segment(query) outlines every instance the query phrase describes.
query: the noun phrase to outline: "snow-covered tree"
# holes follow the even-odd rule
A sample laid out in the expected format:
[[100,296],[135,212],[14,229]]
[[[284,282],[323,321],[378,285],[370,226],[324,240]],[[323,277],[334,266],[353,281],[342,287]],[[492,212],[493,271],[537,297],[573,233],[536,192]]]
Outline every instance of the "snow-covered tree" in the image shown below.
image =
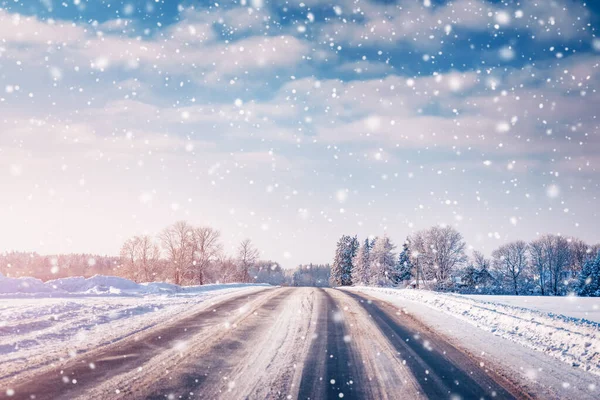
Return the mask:
[[467,259],[465,252],[466,245],[461,234],[457,230],[450,226],[435,226],[428,229],[420,231],[412,235],[410,239],[414,250],[418,255],[418,263],[425,279],[435,281],[437,287],[445,287],[456,269],[460,267]]
[[334,261],[332,266],[330,280],[331,286],[348,286],[352,285],[352,263],[359,246],[356,236],[352,237],[344,234],[338,241]]
[[250,274],[254,282],[259,283],[267,283],[273,285],[281,285],[285,283],[286,279],[285,273],[286,271],[280,266],[278,262],[267,260],[259,260],[250,268]]
[[291,272],[291,286],[312,286],[321,287],[328,286],[330,278],[331,267],[327,264],[323,265],[315,264],[306,265],[301,265]]
[[[543,235],[529,244],[529,254],[536,282],[540,290],[542,295],[550,293],[555,295],[564,294],[564,287],[562,283],[571,273],[571,269],[570,265],[574,261],[572,251],[574,249],[571,243],[573,241],[557,235]],[[576,248],[575,251],[580,252]]]
[[501,246],[492,253],[494,266],[499,275],[508,283],[514,292],[515,295],[519,295],[519,290],[522,285],[521,278],[528,265],[527,252],[528,254],[528,244],[523,241],[515,241]]
[[578,296],[591,296],[600,297],[600,251],[594,259],[588,259],[584,264],[579,277],[578,288]]
[[578,276],[582,270],[584,265],[586,261],[595,257],[597,255],[591,251],[591,246],[582,240],[574,237],[568,239],[569,245],[570,260],[569,262],[568,269],[571,276]]
[[545,295],[548,291],[549,269],[549,262],[546,247],[546,241],[544,236],[531,242],[529,246],[529,255],[534,276],[535,282],[540,291],[541,295]]
[[413,268],[410,249],[409,244],[408,238],[403,244],[402,250],[399,255],[398,260],[395,267],[395,274],[394,279],[397,284],[411,279],[413,275]]
[[565,273],[569,265],[571,259],[570,250],[570,245],[566,237],[556,235],[552,235],[551,239],[550,255],[551,261],[550,265],[551,281],[551,290],[554,295],[559,295],[564,294],[564,287],[562,283],[565,281]]
[[385,235],[382,237],[378,237],[371,251],[370,264],[370,276],[369,280],[372,285],[380,286],[384,286],[395,283],[394,280],[396,261],[396,257],[393,251],[395,247],[387,236]]
[[357,251],[355,256],[353,260],[352,271],[352,283],[355,285],[365,285],[369,284],[370,270],[370,251],[371,247],[368,237]]

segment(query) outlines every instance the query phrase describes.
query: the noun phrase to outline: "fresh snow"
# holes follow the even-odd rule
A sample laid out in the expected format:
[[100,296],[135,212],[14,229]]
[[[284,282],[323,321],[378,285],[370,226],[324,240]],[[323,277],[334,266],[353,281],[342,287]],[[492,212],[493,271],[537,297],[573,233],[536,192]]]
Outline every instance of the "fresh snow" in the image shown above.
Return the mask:
[[10,278],[4,277],[0,272],[0,294],[11,293],[45,293],[52,292],[55,290],[50,286],[45,285],[41,280],[34,278],[29,277],[17,278]]
[[600,323],[600,299],[592,297],[562,296],[526,296],[482,295],[462,295],[475,300],[504,304],[540,311],[546,313],[558,314],[570,317],[588,320]]
[[181,317],[194,312],[205,302],[223,296],[266,289],[271,286],[264,284],[218,284],[186,287],[165,283],[138,284],[123,278],[104,276],[65,278],[44,283],[34,278],[9,278],[0,276],[0,380],[28,370],[32,370],[122,339],[171,319],[175,315]]
[[[423,290],[361,287],[354,289],[391,301],[397,304],[406,304],[397,300],[409,300],[443,312],[479,328],[551,356],[596,375],[600,375],[600,323],[544,311],[484,300],[477,297],[434,292]],[[557,305],[556,310],[565,309],[565,298],[553,298]],[[544,306],[549,307],[552,300],[547,300]]]

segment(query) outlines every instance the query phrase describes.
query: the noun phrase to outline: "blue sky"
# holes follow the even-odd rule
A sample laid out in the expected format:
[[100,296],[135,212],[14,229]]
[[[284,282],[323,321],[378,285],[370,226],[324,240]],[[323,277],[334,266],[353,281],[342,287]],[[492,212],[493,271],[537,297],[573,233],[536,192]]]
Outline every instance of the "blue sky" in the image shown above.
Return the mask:
[[154,233],[180,218],[221,229],[228,249],[250,236],[265,256],[291,266],[300,262],[330,262],[335,241],[341,234],[380,235],[386,232],[398,243],[414,231],[436,224],[452,224],[463,233],[469,245],[487,253],[503,242],[549,233],[578,236],[592,243],[599,242],[597,209],[600,148],[598,125],[600,67],[599,4],[571,0],[512,2],[478,0],[436,1],[303,1],[179,2],[172,1],[90,2],[82,1],[0,1],[0,182],[3,194],[0,198],[0,249],[36,250],[40,252],[92,252],[116,254],[124,238],[137,233]]

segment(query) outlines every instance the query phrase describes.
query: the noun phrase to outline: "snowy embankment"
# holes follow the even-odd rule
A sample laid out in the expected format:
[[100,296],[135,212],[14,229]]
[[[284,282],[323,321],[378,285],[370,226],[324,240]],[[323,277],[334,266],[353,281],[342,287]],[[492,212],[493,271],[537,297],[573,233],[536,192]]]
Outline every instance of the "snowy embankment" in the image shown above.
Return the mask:
[[540,311],[545,313],[558,314],[579,319],[583,319],[595,322],[600,323],[600,298],[588,297],[566,296],[525,296],[503,295],[461,295],[461,297],[465,297],[480,301],[484,301],[509,305]]
[[19,373],[56,362],[150,329],[162,323],[194,313],[208,299],[210,304],[216,299],[251,291],[267,289],[268,284],[221,284],[185,287],[166,283],[139,284],[119,277],[97,276],[87,279],[79,277],[59,279],[45,283],[33,278],[9,279],[0,275],[0,380]]
[[15,278],[6,277],[0,274],[0,299],[8,297],[57,297],[102,295],[133,296],[158,295],[170,295],[174,294],[183,295],[239,287],[256,286],[261,286],[261,284],[215,284],[192,286],[181,286],[163,282],[137,283],[121,277],[96,275],[90,278],[76,277],[61,278],[44,282],[38,279],[29,277]]
[[[402,300],[409,300],[443,312],[484,330],[559,359],[572,365],[600,376],[600,323],[582,319],[505,304],[499,302],[485,301],[459,295],[433,292],[422,290],[360,287],[353,289],[393,303],[402,307]],[[557,302],[556,311],[561,310],[560,305],[564,305],[563,298],[553,298]]]

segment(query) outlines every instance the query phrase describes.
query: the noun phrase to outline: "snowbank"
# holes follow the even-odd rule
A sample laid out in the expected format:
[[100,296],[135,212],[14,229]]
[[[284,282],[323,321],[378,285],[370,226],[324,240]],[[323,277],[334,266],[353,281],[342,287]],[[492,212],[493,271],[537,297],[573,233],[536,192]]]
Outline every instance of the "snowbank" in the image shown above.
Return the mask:
[[[45,282],[38,279],[28,277],[18,278],[9,278],[0,274],[0,296],[5,297],[11,297],[25,294],[29,297],[56,297],[72,295],[126,295],[130,296],[160,294],[191,294],[229,288],[248,286],[248,284],[216,284],[196,286],[181,286],[163,282],[137,283],[121,277],[97,275],[89,278],[75,277],[62,278]],[[257,285],[270,286],[264,284]]]
[[[0,287],[11,292],[0,299],[0,379],[50,365],[54,362],[75,356],[154,328],[175,318],[182,318],[212,304],[216,300],[267,289],[271,285],[259,284],[231,284],[184,287],[165,283],[138,284],[121,278],[98,276],[87,279],[81,278],[59,279],[45,284],[38,280],[0,278]],[[21,291],[32,289],[35,284],[39,290],[52,290],[52,296],[45,293],[40,297]],[[100,290],[107,290],[114,294],[120,290],[122,295],[93,295]],[[30,281],[34,284],[26,287],[21,283]]]
[[480,295],[460,295],[462,296],[476,300],[511,305],[524,308],[531,309],[547,313],[559,314],[570,317],[587,320],[600,323],[600,299],[592,297],[564,296],[526,296],[504,295]]
[[45,285],[41,280],[34,278],[29,277],[15,278],[7,278],[0,274],[0,293],[45,293],[54,291],[51,287]]
[[74,277],[62,278],[46,282],[46,285],[56,290],[64,291],[70,293],[104,293],[106,292],[118,294],[122,292],[143,292],[144,287],[130,280],[118,277],[96,275],[90,278]]
[[439,293],[421,290],[359,287],[349,290],[357,290],[394,303],[401,306],[400,300],[410,300],[451,315],[477,327],[535,350],[540,351],[600,376],[600,324],[596,322],[504,304],[473,299],[458,295]]

